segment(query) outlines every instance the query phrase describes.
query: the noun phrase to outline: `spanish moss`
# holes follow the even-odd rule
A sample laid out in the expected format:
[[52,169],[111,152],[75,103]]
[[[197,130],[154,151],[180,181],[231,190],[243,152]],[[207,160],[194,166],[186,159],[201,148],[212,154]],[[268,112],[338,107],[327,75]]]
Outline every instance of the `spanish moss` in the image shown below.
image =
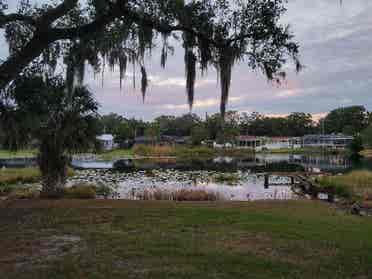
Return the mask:
[[186,91],[187,93],[188,103],[191,111],[193,105],[194,99],[194,93],[196,74],[196,57],[194,54],[192,50],[186,49],[185,54],[185,62],[186,82]]
[[143,102],[145,101],[146,91],[148,84],[147,74],[146,70],[144,66],[141,66],[141,90],[142,94]]
[[219,73],[221,89],[221,98],[220,109],[222,117],[226,116],[225,115],[228,99],[231,81],[231,77],[232,69],[235,59],[233,51],[231,48],[224,48],[220,50],[219,65]]

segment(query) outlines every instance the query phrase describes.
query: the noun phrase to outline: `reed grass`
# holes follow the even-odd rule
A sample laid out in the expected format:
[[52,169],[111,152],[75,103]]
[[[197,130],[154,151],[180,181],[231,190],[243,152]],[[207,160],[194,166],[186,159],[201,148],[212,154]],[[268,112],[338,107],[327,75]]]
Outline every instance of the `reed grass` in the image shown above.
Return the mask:
[[322,187],[336,190],[335,191],[335,194],[350,198],[352,197],[359,198],[365,200],[372,200],[372,171],[364,170],[357,170],[343,175],[339,175],[319,178],[318,181]]
[[177,190],[166,190],[158,189],[153,191],[149,190],[146,190],[141,193],[137,195],[137,199],[142,200],[153,200],[184,201],[219,201],[223,200],[223,197],[217,193],[212,192],[208,192],[204,190],[189,190],[185,189]]

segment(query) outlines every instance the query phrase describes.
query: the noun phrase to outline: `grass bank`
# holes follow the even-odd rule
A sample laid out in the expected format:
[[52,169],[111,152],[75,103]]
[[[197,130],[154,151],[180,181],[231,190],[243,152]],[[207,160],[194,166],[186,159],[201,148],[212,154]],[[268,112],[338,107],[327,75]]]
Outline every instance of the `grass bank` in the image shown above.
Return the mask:
[[98,158],[104,160],[112,160],[131,157],[135,154],[134,153],[132,149],[115,149],[115,150],[104,152],[98,155]]
[[265,151],[259,151],[256,153],[262,153],[281,154],[327,154],[332,155],[343,154],[347,151],[345,150],[327,149],[321,148],[317,148],[313,147],[315,148],[296,148],[298,149],[286,148],[276,149]]
[[189,159],[196,158],[200,159],[203,158],[208,159],[217,156],[233,156],[235,157],[252,155],[254,151],[246,149],[216,149],[204,146],[161,146],[139,145],[135,145],[132,150],[133,154],[139,156],[155,156],[153,157],[162,156],[166,157],[169,156],[173,156],[182,159]]
[[37,168],[8,168],[4,169],[0,169],[0,187],[3,185],[8,185],[20,183],[33,183],[39,181],[41,176],[40,170]]
[[15,158],[36,157],[38,151],[35,149],[28,149],[26,150],[11,151],[9,150],[0,150],[0,159]]
[[336,195],[350,199],[355,199],[363,201],[372,201],[372,171],[364,170],[357,170],[346,174],[333,176],[327,176],[319,178],[318,177],[318,181],[321,186],[325,188],[332,189]]
[[[0,196],[8,196],[14,198],[32,198],[38,196],[40,189],[26,185],[39,182],[41,178],[41,174],[39,168],[32,167],[30,168],[12,168],[0,169]],[[74,176],[74,171],[69,168],[68,171],[68,176]]]
[[43,200],[36,201],[12,201],[0,202],[0,272],[2,278],[13,279],[34,279],[52,278],[56,279],[95,278],[182,278],[188,279],[211,278],[336,278],[371,278],[372,242],[370,235],[372,224],[370,219],[346,215],[322,203],[311,201],[234,203],[184,203],[145,201],[65,200],[54,201]]

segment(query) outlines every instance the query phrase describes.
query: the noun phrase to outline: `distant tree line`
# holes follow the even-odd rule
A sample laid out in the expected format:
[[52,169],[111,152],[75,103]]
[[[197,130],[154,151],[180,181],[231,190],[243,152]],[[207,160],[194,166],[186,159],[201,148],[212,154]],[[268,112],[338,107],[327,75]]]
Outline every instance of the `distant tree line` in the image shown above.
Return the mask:
[[[372,114],[362,106],[352,106],[334,109],[318,122],[314,120],[311,114],[300,112],[295,112],[283,117],[270,117],[256,112],[250,113],[240,113],[236,111],[228,111],[223,122],[220,113],[205,116],[204,119],[195,114],[187,114],[180,116],[162,115],[151,121],[145,121],[132,118],[126,118],[120,115],[113,113],[101,116],[97,115],[91,122],[92,130],[97,134],[113,134],[116,142],[122,147],[128,147],[133,143],[135,138],[142,137],[150,138],[156,141],[160,136],[181,137],[188,137],[192,144],[196,145],[205,140],[221,142],[232,141],[237,135],[276,136],[298,137],[308,134],[335,134],[342,133],[346,135],[355,135],[360,134],[365,145],[372,146]],[[19,148],[31,146],[37,140],[28,132],[34,125],[29,117],[24,121],[18,121],[14,117],[8,119],[5,113],[0,119],[0,142],[3,147],[11,149],[15,146]],[[17,121],[17,125],[12,122]]]
[[309,134],[337,134],[342,133],[346,135],[353,135],[360,134],[367,138],[369,137],[372,145],[372,126],[370,127],[372,115],[364,106],[351,106],[349,107],[337,108],[318,121],[314,120],[311,114],[300,112],[295,112],[283,117],[270,117],[256,112],[250,113],[240,113],[236,111],[228,111],[223,122],[220,113],[208,115],[203,119],[195,114],[186,114],[181,116],[163,115],[156,118],[152,121],[145,121],[133,119],[128,119],[113,113],[103,116],[98,119],[99,127],[99,132],[113,134],[117,143],[121,144],[132,141],[137,137],[148,137],[157,138],[161,136],[190,137],[190,141],[194,144],[198,144],[203,140],[211,140],[220,142],[229,141],[239,135],[274,136],[282,136],[297,137]]

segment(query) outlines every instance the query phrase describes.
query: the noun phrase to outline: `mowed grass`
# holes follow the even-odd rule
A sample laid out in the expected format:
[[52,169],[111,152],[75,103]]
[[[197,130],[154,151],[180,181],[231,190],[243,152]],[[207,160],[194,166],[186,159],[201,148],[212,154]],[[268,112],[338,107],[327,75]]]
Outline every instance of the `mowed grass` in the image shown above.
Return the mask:
[[372,246],[372,219],[347,215],[323,203],[312,201],[235,203],[181,203],[148,201],[62,200],[56,201],[42,200],[18,201],[4,201],[0,203],[0,270],[1,278],[19,279],[26,278],[149,278],[153,279],[174,278],[309,278],[371,278]]

